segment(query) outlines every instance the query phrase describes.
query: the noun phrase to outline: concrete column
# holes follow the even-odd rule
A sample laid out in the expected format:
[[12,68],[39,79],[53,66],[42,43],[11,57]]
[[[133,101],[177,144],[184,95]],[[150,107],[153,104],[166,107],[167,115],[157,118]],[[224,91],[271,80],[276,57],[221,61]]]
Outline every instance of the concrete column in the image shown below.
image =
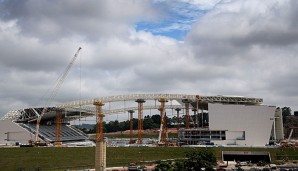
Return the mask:
[[169,101],[168,100],[163,98],[161,99],[159,99],[159,101],[161,104],[160,109],[159,107],[161,121],[160,128],[159,136],[158,139],[158,143],[164,144],[165,143],[165,139],[167,130],[166,131],[167,127],[166,129],[167,124],[166,126],[165,110],[165,103]]
[[142,144],[142,140],[143,140],[142,136],[143,128],[143,103],[147,102],[143,99],[136,99],[138,100],[134,101],[138,103],[138,139],[137,143],[140,144]]
[[194,108],[192,110],[194,113],[195,118],[195,122],[194,127],[198,128],[199,126],[198,117],[197,110],[198,109]]
[[102,106],[104,106],[104,103],[102,102],[94,102],[94,104],[96,107],[96,140],[95,159],[95,170],[98,171],[105,171],[106,167],[106,144],[103,137],[103,118],[104,116],[102,112]]
[[274,131],[276,140],[283,140],[284,138],[283,122],[282,111],[280,108],[278,110],[277,108],[275,112],[274,123]]
[[133,116],[134,110],[130,110],[128,111],[130,115],[130,144],[133,144],[133,139],[132,141],[133,135]]
[[191,102],[191,100],[189,99],[182,99],[182,101],[185,105],[186,117],[185,115],[186,123],[186,129],[187,129],[191,128],[189,126],[190,117],[189,112],[189,106]]
[[56,146],[60,146],[62,145],[61,138],[61,134],[62,118],[62,110],[60,109],[59,108],[56,112],[56,124],[55,137],[55,141],[54,145]]
[[179,108],[174,109],[177,111],[177,132],[178,134],[178,130],[180,129],[180,119],[179,112],[182,110]]

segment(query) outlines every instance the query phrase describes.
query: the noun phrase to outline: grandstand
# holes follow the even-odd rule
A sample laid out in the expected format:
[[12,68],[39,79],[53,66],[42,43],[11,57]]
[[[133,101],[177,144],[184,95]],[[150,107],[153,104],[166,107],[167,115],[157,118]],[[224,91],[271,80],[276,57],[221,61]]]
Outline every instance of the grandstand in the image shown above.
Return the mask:
[[[12,111],[5,115],[0,122],[0,144],[10,145],[13,144],[27,144],[31,141],[34,141],[36,130],[36,119],[43,108],[29,108],[27,109],[23,109]],[[60,136],[60,140],[63,144],[82,145],[95,145],[89,139],[88,135],[77,129],[69,124],[69,122],[76,119],[79,117],[84,117],[92,115],[92,114],[85,111],[81,111],[76,109],[69,109],[66,113],[65,108],[62,116],[62,120]],[[55,143],[56,139],[56,112],[57,108],[51,107],[53,108],[48,108],[47,112],[42,118],[41,123],[39,129],[39,138],[41,143],[51,144]]]

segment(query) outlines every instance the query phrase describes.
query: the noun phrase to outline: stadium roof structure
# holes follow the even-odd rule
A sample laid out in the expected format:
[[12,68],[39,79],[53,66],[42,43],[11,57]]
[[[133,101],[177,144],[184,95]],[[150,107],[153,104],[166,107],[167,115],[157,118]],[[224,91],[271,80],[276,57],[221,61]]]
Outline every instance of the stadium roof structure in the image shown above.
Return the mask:
[[[168,109],[185,108],[184,102],[186,98],[190,104],[194,107],[192,108],[198,108],[203,106],[207,106],[208,103],[238,104],[247,105],[259,105],[263,103],[263,98],[257,98],[238,96],[225,96],[221,95],[213,96],[189,95],[185,94],[130,94],[128,95],[108,96],[97,98],[93,98],[84,100],[80,100],[58,104],[54,107],[47,107],[47,111],[41,120],[47,120],[52,119],[56,117],[56,111],[61,109],[63,117],[67,117],[71,120],[75,120],[82,117],[95,116],[95,109],[94,102],[101,102],[106,104],[103,109],[103,114],[127,113],[127,111],[132,110],[138,110],[136,103],[137,100],[141,99],[145,101],[143,108],[145,110],[158,109],[160,106],[157,104],[159,99],[167,99],[169,102],[165,104],[165,108]],[[29,108],[9,111],[5,116],[0,119],[4,120],[23,121],[32,122],[36,120],[41,113],[44,107],[39,107],[37,108]]]
[[[37,107],[39,108],[30,108],[14,110],[9,111],[5,116],[0,119],[2,120],[10,120],[18,122],[35,122],[36,120],[40,115],[43,109],[42,107]],[[46,113],[42,116],[42,120],[53,120],[56,116],[56,111],[60,110],[61,112],[62,110],[62,116],[63,118],[67,117],[71,120],[75,120],[79,118],[77,117],[84,117],[93,116],[94,114],[90,111],[84,110],[86,109],[72,108],[67,108],[48,107]]]

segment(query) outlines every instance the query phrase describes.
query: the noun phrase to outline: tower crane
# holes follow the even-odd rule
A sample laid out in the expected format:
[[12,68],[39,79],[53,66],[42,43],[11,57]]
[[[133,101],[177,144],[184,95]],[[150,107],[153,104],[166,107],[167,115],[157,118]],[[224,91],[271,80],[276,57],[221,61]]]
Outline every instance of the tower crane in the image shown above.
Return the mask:
[[63,83],[70,70],[74,63],[77,58],[77,57],[79,53],[82,48],[80,46],[77,51],[66,68],[65,69],[63,73],[59,78],[55,86],[51,92],[46,104],[46,105],[43,109],[40,115],[38,115],[36,122],[36,130],[35,139],[35,143],[39,143],[39,138],[38,136],[39,132],[39,128],[41,119],[43,116],[47,111],[49,107],[49,106],[53,101],[57,94],[59,89]]

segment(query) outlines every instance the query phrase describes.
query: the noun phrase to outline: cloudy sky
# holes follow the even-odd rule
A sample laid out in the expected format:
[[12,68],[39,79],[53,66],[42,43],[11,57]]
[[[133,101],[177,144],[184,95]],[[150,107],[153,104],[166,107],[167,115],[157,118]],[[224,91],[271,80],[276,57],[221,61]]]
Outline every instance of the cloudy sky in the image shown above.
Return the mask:
[[55,103],[105,96],[135,93],[174,93],[206,95],[234,95],[264,98],[264,104],[283,107],[288,106],[294,110],[298,110],[298,56],[298,0],[136,0],[21,0],[0,0],[0,53],[1,57],[0,66],[0,116],[13,109],[42,105],[59,77],[77,50],[81,46],[82,50],[70,72],[59,91],[55,99]]

